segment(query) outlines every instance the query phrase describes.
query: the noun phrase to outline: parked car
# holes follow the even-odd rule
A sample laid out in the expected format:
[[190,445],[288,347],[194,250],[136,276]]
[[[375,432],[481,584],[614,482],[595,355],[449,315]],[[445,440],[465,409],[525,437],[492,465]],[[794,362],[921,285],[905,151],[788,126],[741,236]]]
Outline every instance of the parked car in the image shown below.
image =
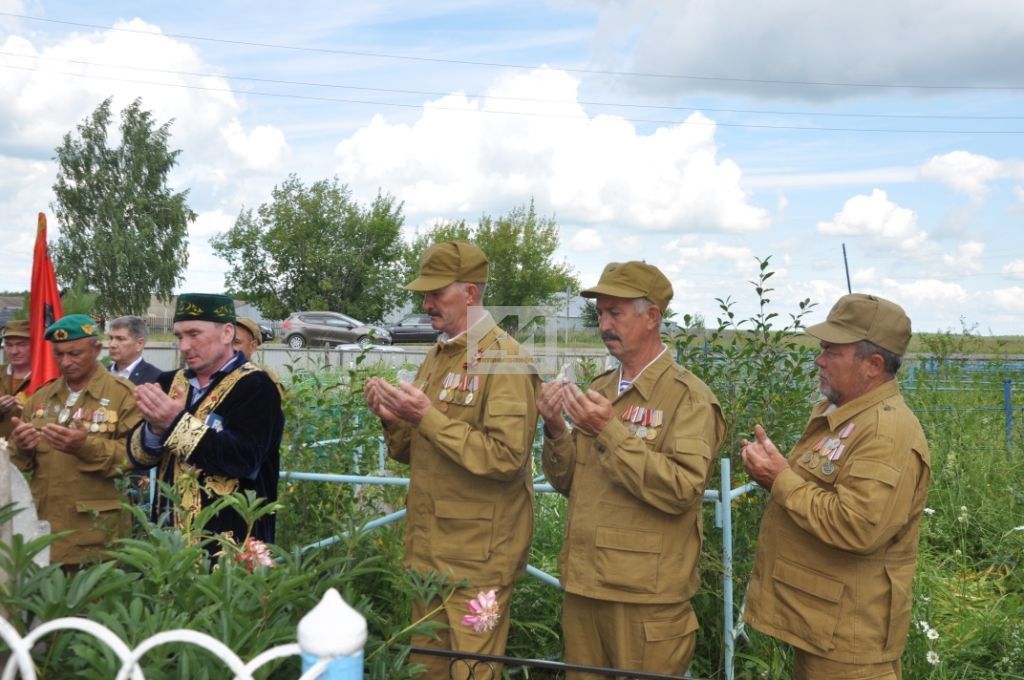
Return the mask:
[[332,346],[344,343],[354,343],[364,346],[371,344],[391,345],[391,334],[384,328],[365,323],[340,313],[325,311],[301,311],[292,313],[281,325],[282,335],[287,345],[294,349],[310,346]]
[[275,333],[272,327],[263,324],[259,324],[259,326],[261,337],[261,343],[265,343],[270,341],[274,339]]
[[408,315],[398,322],[388,328],[393,343],[402,343],[425,342],[432,343],[436,341],[441,332],[433,328],[430,315],[421,313]]

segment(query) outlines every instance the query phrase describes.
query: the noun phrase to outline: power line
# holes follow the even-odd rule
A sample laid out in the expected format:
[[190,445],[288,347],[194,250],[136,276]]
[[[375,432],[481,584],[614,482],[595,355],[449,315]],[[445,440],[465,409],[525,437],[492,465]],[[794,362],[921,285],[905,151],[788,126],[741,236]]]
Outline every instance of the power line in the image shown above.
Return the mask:
[[[475,98],[505,101],[610,107],[675,111],[694,111],[756,115],[776,115],[780,116],[861,118],[884,119],[961,120],[993,121],[1008,120],[1024,120],[1024,116],[997,116],[934,114],[850,113],[838,112],[791,111],[680,106],[577,100],[563,100],[544,98],[514,97],[464,93],[467,98]],[[441,97],[450,96],[451,92],[428,91],[370,87],[310,81],[302,81],[165,69],[118,64],[92,62],[85,60],[30,55],[0,51],[1,56],[74,64],[86,66],[196,77],[202,77],[280,85],[290,85],[331,89],[353,90],[378,93]]]
[[[558,67],[563,71],[582,74],[624,77],[777,85],[879,89],[956,90],[973,91],[1024,91],[1024,86],[998,86],[951,84],[932,85],[915,83],[866,83],[831,81],[811,81],[779,79],[741,78],[734,77],[593,69],[566,67]],[[510,63],[464,60],[339,49],[288,45],[162,32],[157,35],[185,40],[305,52],[408,61],[529,70],[534,70],[539,66]],[[154,32],[137,29],[118,28],[94,24],[36,17],[14,13],[0,12],[0,16],[40,22],[101,30],[141,34],[151,36]]]
[[[1011,135],[1024,134],[1024,130],[967,130],[888,128],[858,128],[740,123],[709,121],[643,119],[622,117],[622,120],[630,123],[673,126],[680,125],[701,125],[748,129],[832,132],[918,134]],[[202,91],[299,100],[411,109],[421,109],[423,105],[379,101],[267,92],[249,90],[237,92],[233,89],[175,83],[167,83],[58,71],[44,71],[48,74],[116,82]],[[587,118],[585,114],[579,115],[533,112],[468,109],[433,105],[430,110],[482,115],[495,115],[582,120]],[[0,63],[0,68],[39,73],[37,69]]]

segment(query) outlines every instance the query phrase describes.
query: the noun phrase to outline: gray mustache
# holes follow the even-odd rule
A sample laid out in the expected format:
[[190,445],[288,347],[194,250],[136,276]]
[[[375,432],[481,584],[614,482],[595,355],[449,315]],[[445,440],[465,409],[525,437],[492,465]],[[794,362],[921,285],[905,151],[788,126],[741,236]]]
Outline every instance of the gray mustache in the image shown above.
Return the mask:
[[610,331],[602,332],[600,336],[603,341],[613,340],[617,341],[621,341],[621,338],[614,333]]

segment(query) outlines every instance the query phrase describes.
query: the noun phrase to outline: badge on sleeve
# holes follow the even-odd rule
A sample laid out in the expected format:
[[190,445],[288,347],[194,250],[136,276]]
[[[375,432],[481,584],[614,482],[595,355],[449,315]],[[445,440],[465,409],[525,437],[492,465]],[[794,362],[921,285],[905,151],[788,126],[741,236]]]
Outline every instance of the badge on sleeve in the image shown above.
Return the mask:
[[219,433],[223,431],[224,427],[223,422],[223,417],[214,413],[210,413],[207,417],[205,424],[208,427]]

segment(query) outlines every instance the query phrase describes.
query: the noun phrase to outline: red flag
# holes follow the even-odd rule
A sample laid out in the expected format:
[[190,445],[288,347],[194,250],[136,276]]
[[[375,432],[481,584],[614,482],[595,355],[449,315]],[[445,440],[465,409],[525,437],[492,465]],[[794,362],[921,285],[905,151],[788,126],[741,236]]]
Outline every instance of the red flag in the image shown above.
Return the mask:
[[45,214],[40,212],[38,216],[38,226],[34,254],[29,306],[30,338],[32,354],[30,384],[26,393],[31,394],[39,387],[59,376],[59,371],[48,344],[43,337],[47,327],[63,316],[61,303],[52,262],[48,254],[47,245],[46,220]]

